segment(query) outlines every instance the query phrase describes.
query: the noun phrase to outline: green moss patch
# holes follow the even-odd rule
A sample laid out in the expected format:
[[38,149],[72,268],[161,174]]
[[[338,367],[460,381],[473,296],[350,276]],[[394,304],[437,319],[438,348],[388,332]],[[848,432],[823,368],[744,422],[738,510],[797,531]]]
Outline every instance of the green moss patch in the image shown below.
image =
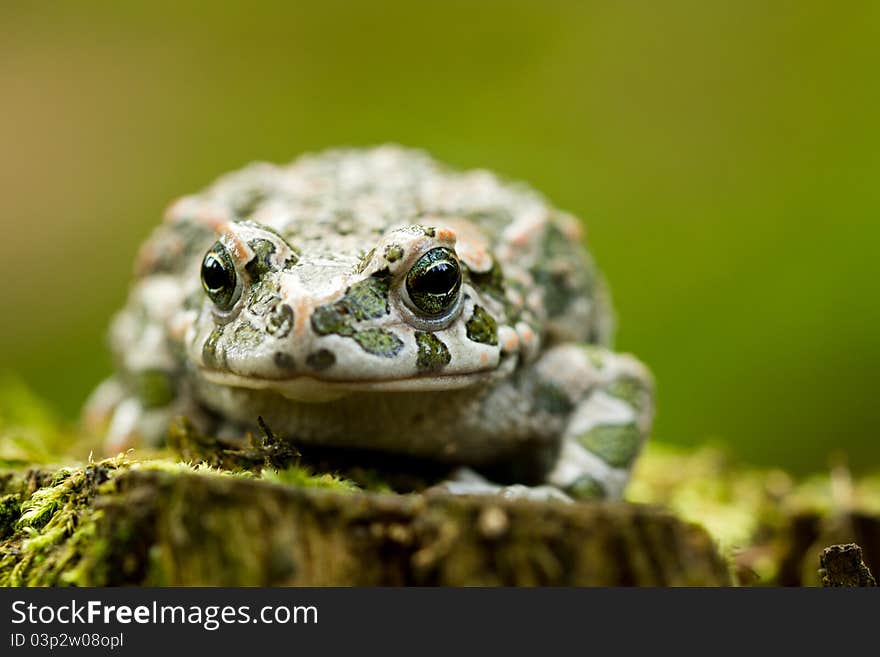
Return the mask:
[[128,466],[123,458],[109,459],[77,468],[63,468],[53,473],[46,484],[33,490],[24,484],[19,486],[20,492],[5,496],[0,504],[2,517],[0,521],[4,538],[0,544],[0,586],[24,586],[85,585],[101,584],[99,573],[102,552],[106,547],[104,543],[94,541],[96,524],[101,516],[101,511],[92,504],[99,491],[107,491],[118,472]]

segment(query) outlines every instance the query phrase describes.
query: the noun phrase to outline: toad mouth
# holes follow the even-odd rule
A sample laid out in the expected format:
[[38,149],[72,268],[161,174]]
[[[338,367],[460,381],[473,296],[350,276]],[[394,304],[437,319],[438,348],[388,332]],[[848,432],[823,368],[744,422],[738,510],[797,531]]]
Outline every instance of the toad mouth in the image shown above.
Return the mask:
[[396,379],[330,380],[318,378],[305,374],[284,378],[267,378],[247,376],[205,368],[199,369],[205,379],[212,383],[226,386],[256,390],[267,390],[277,392],[288,398],[300,401],[328,401],[342,397],[351,392],[393,391],[433,391],[454,390],[468,387],[485,380],[492,374],[488,371],[468,373],[444,374],[436,372]]

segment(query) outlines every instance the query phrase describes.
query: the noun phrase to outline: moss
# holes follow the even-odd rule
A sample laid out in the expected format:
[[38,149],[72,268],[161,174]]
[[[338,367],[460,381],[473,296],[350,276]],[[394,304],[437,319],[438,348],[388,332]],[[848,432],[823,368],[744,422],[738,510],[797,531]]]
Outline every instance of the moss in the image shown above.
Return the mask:
[[[90,439],[60,427],[52,413],[12,377],[0,378],[0,467],[12,468],[0,473],[0,584],[31,585],[215,582],[222,572],[241,582],[419,582],[516,583],[650,581],[649,549],[669,543],[670,521],[627,506],[608,512],[605,505],[586,505],[567,520],[548,507],[500,502],[507,522],[499,522],[499,509],[463,500],[432,502],[432,495],[362,495],[354,484],[335,473],[340,465],[302,457],[288,438],[275,435],[269,426],[241,441],[225,441],[200,434],[184,422],[173,433],[176,450],[165,454],[146,453],[92,463],[79,460]],[[735,462],[722,450],[711,446],[687,450],[650,442],[637,462],[627,500],[665,507],[678,518],[705,526],[741,582],[753,584],[819,584],[818,566],[822,547],[855,541],[863,547],[865,564],[877,573],[880,555],[876,538],[880,520],[880,473],[856,478],[841,466],[799,481],[778,469],[756,469]],[[337,470],[366,488],[390,491],[384,471],[345,469]],[[683,533],[675,545],[686,553],[706,535]],[[576,550],[557,533],[586,532]],[[698,573],[689,572],[674,581],[699,583]],[[628,555],[597,571],[609,554]],[[590,481],[583,481],[581,493],[595,493]],[[402,470],[411,475],[415,465],[404,460]],[[349,493],[343,499],[327,492]],[[673,558],[661,549],[655,556]]]
[[735,463],[725,451],[716,445],[707,445],[695,450],[686,450],[649,440],[635,467],[632,481],[627,491],[627,500],[667,506],[687,518],[706,525],[725,547],[747,544],[758,523],[776,521],[766,513],[782,512],[781,502],[795,493],[796,481],[780,470],[751,470]]
[[10,494],[0,497],[0,540],[14,533],[15,525],[21,515],[21,500],[19,495],[13,494]]
[[[682,518],[707,527],[742,583],[796,585],[819,582],[817,572],[821,550],[828,545],[853,541],[857,536],[869,537],[880,528],[880,477],[876,474],[854,478],[845,468],[837,467],[826,473],[814,475],[800,481],[778,468],[754,468],[738,462],[718,445],[707,445],[697,449],[684,449],[649,441],[636,464],[633,477],[625,495],[628,500],[665,506]],[[868,538],[862,543],[869,565],[880,563],[880,543]]]
[[270,482],[309,488],[324,488],[344,492],[360,490],[356,484],[335,474],[329,473],[315,473],[309,467],[294,465],[280,470],[264,469],[261,474],[261,479]]
[[180,418],[169,428],[168,444],[173,453],[184,462],[193,463],[202,463],[210,467],[231,471],[243,471],[260,472],[264,467],[285,468],[294,463],[300,456],[298,450],[288,441],[274,434],[268,426],[263,423],[263,434],[258,436],[248,433],[243,441],[222,439],[206,435],[197,430],[186,418]]
[[[533,504],[504,505],[505,523],[496,522],[502,510],[462,500],[433,505],[430,496],[386,496],[380,499],[357,494],[353,483],[301,464],[295,450],[264,425],[263,435],[237,447],[187,431],[189,443],[207,451],[213,458],[193,465],[173,460],[116,459],[54,470],[32,470],[3,475],[0,508],[0,585],[97,585],[139,583],[205,583],[228,577],[237,582],[387,582],[398,576],[411,583],[457,583],[648,582],[707,583],[705,571],[672,574],[671,566],[660,566],[666,580],[657,580],[647,552],[671,548],[669,520],[632,509],[584,506],[584,520],[565,519],[549,508],[536,515]],[[708,526],[742,578],[746,568],[762,583],[777,582],[784,554],[770,551],[775,533],[786,536],[786,514],[793,509],[829,509],[830,486],[821,494],[817,479],[799,485],[780,473],[737,468],[718,450],[683,451],[653,445],[641,461],[628,497],[674,508],[676,515]],[[289,491],[319,489],[349,494],[345,503],[266,490],[213,484],[213,480],[260,480]],[[869,508],[880,492],[877,480],[854,483],[851,495],[861,508]],[[564,546],[563,533],[595,531],[575,552]],[[402,550],[411,566],[395,575],[388,557]],[[766,561],[744,561],[747,545],[760,546]],[[675,542],[675,550],[705,550],[680,543],[699,539],[686,533]],[[595,569],[610,554],[627,556],[602,570]],[[599,491],[585,480],[576,492],[591,496]],[[131,486],[130,474],[162,485]],[[486,526],[492,535],[470,535]],[[310,541],[327,555],[316,557]]]
[[[91,540],[95,534],[95,523],[101,518],[101,511],[93,506],[93,500],[98,493],[107,489],[107,484],[120,472],[129,466],[123,457],[88,464],[78,468],[65,468],[56,472],[47,485],[36,489],[30,495],[22,494],[15,501],[5,498],[5,509],[10,510],[17,504],[19,512],[11,531],[0,544],[0,586],[46,586],[70,584],[90,585],[104,582],[78,578],[84,572],[76,568],[82,560],[90,558],[97,560],[101,546]],[[98,572],[90,568],[89,573]]]
[[[56,586],[60,585],[99,586],[139,582],[144,575],[152,539],[142,529],[155,511],[143,499],[133,504],[129,498],[122,502],[125,513],[107,524],[104,508],[126,492],[118,487],[119,476],[129,471],[152,472],[175,476],[190,474],[226,478],[256,478],[252,472],[224,470],[202,463],[195,465],[160,459],[141,461],[122,456],[76,467],[67,467],[35,477],[30,473],[20,473],[5,482],[5,488],[18,490],[0,498],[0,586]],[[270,467],[290,460],[271,447],[276,440],[270,432],[261,446],[263,466],[260,478],[282,486],[316,488],[345,492],[356,490],[356,485],[336,475],[316,473],[306,467],[295,464],[277,468]]]
[[[539,505],[530,501],[444,496],[413,496],[356,494],[340,495],[328,491],[214,477],[134,471],[119,480],[124,493],[105,506],[108,528],[127,524],[129,533],[150,537],[151,548],[134,550],[146,565],[138,582],[150,585],[442,585],[675,584],[706,585],[727,583],[727,575],[704,532],[655,509],[617,505]],[[144,522],[132,521],[126,500],[144,500],[140,509],[153,509]],[[658,564],[642,556],[659,551],[670,555]]]

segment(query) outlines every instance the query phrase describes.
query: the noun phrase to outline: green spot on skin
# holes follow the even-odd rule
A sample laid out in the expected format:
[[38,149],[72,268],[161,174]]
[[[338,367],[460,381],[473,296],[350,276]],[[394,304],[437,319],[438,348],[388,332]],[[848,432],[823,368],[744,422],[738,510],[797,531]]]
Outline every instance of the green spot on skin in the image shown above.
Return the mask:
[[281,300],[278,294],[280,289],[277,283],[273,282],[260,282],[252,286],[248,301],[248,309],[254,314],[258,316],[263,316]]
[[634,408],[638,410],[642,409],[648,400],[648,392],[643,382],[635,378],[625,377],[614,381],[606,387],[607,393],[624,401]]
[[388,304],[389,284],[385,277],[372,276],[351,286],[338,302],[317,307],[311,317],[312,328],[320,335],[334,334],[351,337],[355,334],[354,322],[381,317],[389,312]]
[[572,410],[574,405],[564,390],[554,383],[549,381],[543,381],[538,383],[535,389],[535,405],[538,410],[544,411],[556,415],[568,415]]
[[256,210],[268,197],[266,190],[258,188],[254,188],[246,191],[233,201],[232,208],[237,217],[244,219],[249,218]]
[[577,441],[584,447],[601,458],[610,465],[614,467],[628,467],[633,461],[638,453],[641,443],[641,435],[637,427],[634,423],[617,425],[598,425],[580,437]]
[[330,351],[325,349],[321,349],[309,354],[306,359],[306,364],[312,369],[318,371],[323,371],[335,364],[336,358],[334,354]]
[[375,253],[375,249],[371,249],[363,255],[355,268],[355,273],[360,273],[364,272],[372,259]]
[[573,483],[566,487],[565,491],[574,498],[579,500],[596,499],[603,499],[607,494],[603,484],[593,477],[585,474],[577,478]]
[[209,368],[216,369],[223,369],[226,363],[225,352],[220,348],[218,344],[223,334],[222,328],[217,327],[213,330],[205,342],[202,352],[202,357],[204,365]]
[[298,260],[299,250],[290,244],[286,236],[271,226],[252,221],[244,220],[237,223],[239,223],[256,228],[261,231],[269,233],[276,237],[284,246],[294,254],[293,257],[296,262]]
[[497,328],[497,324],[494,318],[480,306],[475,306],[473,314],[471,318],[466,325],[467,337],[471,340],[483,344],[498,345]]
[[236,345],[240,345],[252,349],[259,345],[263,339],[262,333],[255,327],[248,322],[244,322],[235,328],[234,337],[234,341]]
[[584,297],[592,300],[596,295],[596,278],[594,265],[589,259],[585,260],[575,256],[577,246],[563,232],[555,222],[551,221],[547,224],[542,243],[543,256],[538,260],[540,264],[531,270],[536,284],[544,289],[544,303],[549,317],[558,317],[566,312],[572,300]]
[[470,272],[470,279],[474,286],[481,292],[493,297],[498,301],[505,302],[506,299],[503,274],[500,265],[494,260],[492,266],[487,272]]
[[389,286],[387,280],[375,277],[371,277],[351,286],[342,299],[337,305],[341,305],[350,316],[356,321],[378,318],[388,313],[388,304]]
[[543,241],[544,259],[549,261],[555,259],[565,259],[569,258],[572,251],[572,247],[571,240],[562,232],[557,224],[552,221],[547,223]]
[[268,333],[276,338],[284,338],[289,334],[293,326],[294,317],[293,310],[286,303],[275,308],[269,315],[266,320],[266,329]]
[[245,265],[245,269],[253,282],[260,279],[267,273],[273,270],[272,257],[276,250],[275,244],[269,240],[265,239],[254,239],[247,243],[254,252],[254,257]]
[[603,349],[592,346],[584,346],[583,351],[594,368],[598,370],[604,369]]
[[378,328],[370,328],[355,333],[352,337],[366,352],[375,355],[389,358],[397,355],[401,350],[403,346],[403,342],[393,332]]
[[162,370],[155,369],[136,372],[134,380],[134,385],[137,396],[144,408],[154,408],[166,406],[174,399],[175,393],[174,380],[170,373]]
[[325,335],[334,334],[349,337],[353,335],[354,331],[352,319],[345,310],[334,305],[326,305],[316,308],[312,315],[311,320],[312,327],[315,332],[320,335]]
[[438,371],[451,362],[451,355],[446,345],[432,333],[416,332],[415,336],[417,348],[417,367],[419,371],[426,372]]
[[557,317],[565,312],[575,295],[574,291],[568,281],[566,272],[554,271],[546,266],[532,268],[531,272],[537,285],[544,289],[544,305],[550,318]]
[[404,256],[404,250],[400,245],[396,244],[390,244],[385,247],[384,256],[387,262],[392,263],[397,261]]

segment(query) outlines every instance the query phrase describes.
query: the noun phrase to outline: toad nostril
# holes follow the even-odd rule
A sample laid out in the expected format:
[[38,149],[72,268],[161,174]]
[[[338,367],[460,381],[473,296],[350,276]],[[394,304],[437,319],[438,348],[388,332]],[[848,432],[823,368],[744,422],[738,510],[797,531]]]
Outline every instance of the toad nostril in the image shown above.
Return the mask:
[[336,358],[333,353],[326,349],[320,349],[309,354],[306,359],[306,364],[312,369],[316,371],[323,371],[335,364]]
[[283,352],[275,352],[273,359],[274,363],[279,369],[287,371],[294,370],[295,368],[295,360],[289,353]]

